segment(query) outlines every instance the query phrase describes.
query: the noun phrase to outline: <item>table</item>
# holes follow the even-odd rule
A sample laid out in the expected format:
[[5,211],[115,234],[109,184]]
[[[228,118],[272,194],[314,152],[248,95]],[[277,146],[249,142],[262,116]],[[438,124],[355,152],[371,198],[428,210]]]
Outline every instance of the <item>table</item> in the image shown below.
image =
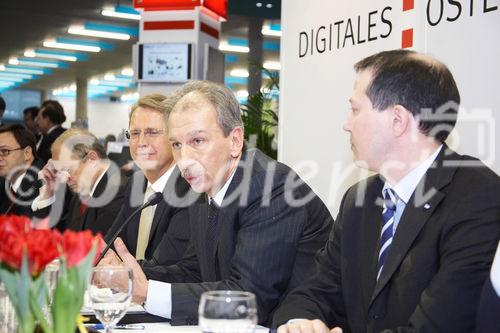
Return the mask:
[[[200,333],[201,331],[198,326],[171,326],[170,323],[164,322],[162,323],[145,323],[145,330],[131,330],[129,329],[125,330],[115,329],[114,332],[127,333],[174,333],[172,332],[179,333]],[[258,326],[253,333],[268,333],[269,329],[262,326]],[[104,330],[100,331],[104,333]]]

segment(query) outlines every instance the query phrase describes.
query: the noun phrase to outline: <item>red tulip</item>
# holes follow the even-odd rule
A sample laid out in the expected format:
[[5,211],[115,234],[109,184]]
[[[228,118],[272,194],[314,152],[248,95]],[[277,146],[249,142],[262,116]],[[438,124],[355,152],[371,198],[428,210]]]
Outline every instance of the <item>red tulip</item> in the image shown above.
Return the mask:
[[102,242],[100,241],[101,237],[100,234],[93,236],[92,232],[88,230],[78,232],[67,230],[62,234],[62,254],[65,256],[68,268],[78,265],[88,254],[91,250],[96,240],[98,243],[98,248],[96,252],[96,256],[100,253],[100,249]]

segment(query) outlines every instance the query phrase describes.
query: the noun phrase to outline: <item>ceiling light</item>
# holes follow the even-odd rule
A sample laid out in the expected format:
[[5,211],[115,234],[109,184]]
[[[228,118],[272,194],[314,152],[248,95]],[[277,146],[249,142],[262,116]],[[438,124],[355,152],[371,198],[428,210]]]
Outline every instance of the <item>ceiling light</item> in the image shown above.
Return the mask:
[[249,47],[245,46],[239,46],[227,44],[226,42],[221,42],[219,45],[219,50],[229,52],[244,53],[248,53],[249,51]]
[[128,9],[124,7],[117,6],[114,8],[104,8],[101,13],[102,15],[112,17],[122,18],[134,20],[139,20],[141,19],[141,15],[136,11],[132,9],[133,10],[128,10]]
[[77,56],[68,55],[52,53],[46,53],[32,50],[28,50],[24,52],[24,56],[27,57],[32,58],[36,57],[47,58],[57,59],[61,60],[70,61],[74,62],[78,60]]
[[273,61],[266,61],[268,62],[264,62],[263,66],[265,69],[272,70],[281,70],[281,64],[279,62]]
[[230,71],[230,75],[234,77],[247,77],[249,76],[249,72],[247,70],[243,69],[234,69]]
[[24,81],[24,79],[23,78],[9,77],[4,77],[0,75],[0,81],[9,82],[15,82],[20,83]]
[[97,46],[84,45],[80,44],[65,43],[57,42],[54,40],[45,40],[43,44],[44,47],[55,48],[65,49],[70,50],[75,50],[91,52],[100,52],[101,48]]
[[9,64],[14,65],[19,65],[19,62],[17,58],[10,58],[9,60]]
[[77,90],[76,83],[75,85],[74,83],[70,85],[69,88],[70,91],[76,91]]
[[99,85],[100,81],[97,79],[91,79],[90,82],[91,85]]
[[110,81],[114,81],[115,79],[115,75],[110,73],[109,74],[105,74],[104,76],[104,80]]
[[123,33],[111,32],[96,30],[87,29],[83,26],[72,26],[68,29],[68,33],[78,35],[105,38],[124,40],[128,40],[130,39],[130,35]]
[[16,84],[15,82],[0,82],[0,87],[4,88],[9,87],[10,87]]
[[31,74],[42,75],[45,73],[44,70],[38,69],[22,68],[10,67],[12,66],[6,67],[4,65],[4,69],[3,70],[0,66],[0,70],[5,71],[17,73]]
[[125,76],[132,76],[134,75],[134,71],[130,68],[124,68],[123,70],[122,68],[121,74]]
[[256,5],[256,7],[260,8],[261,6],[262,8],[262,3],[261,2],[257,2]]
[[[53,68],[66,67],[65,64],[56,62],[44,61],[37,60],[23,59],[19,59],[15,58],[10,60],[9,59],[9,64],[16,65],[32,66],[37,67],[46,67]],[[16,61],[11,61],[11,60],[15,60]]]
[[15,78],[32,79],[33,77],[33,75],[27,74],[13,73],[3,72],[3,71],[0,67],[0,77],[9,78]]
[[277,37],[281,37],[282,35],[282,34],[281,30],[276,30],[272,29],[268,26],[264,26],[261,31],[262,34],[268,36]]
[[267,3],[266,6],[266,8],[270,9],[271,8],[274,6],[270,3]]

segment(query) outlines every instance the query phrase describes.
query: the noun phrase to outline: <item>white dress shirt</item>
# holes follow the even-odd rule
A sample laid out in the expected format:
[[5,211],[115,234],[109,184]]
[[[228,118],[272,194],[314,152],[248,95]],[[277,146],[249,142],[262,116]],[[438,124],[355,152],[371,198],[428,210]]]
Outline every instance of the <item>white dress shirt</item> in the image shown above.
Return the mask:
[[[171,284],[169,283],[152,280],[148,280],[148,287],[147,296],[145,304],[145,309],[148,313],[170,319],[172,311],[172,305]],[[214,200],[217,205],[221,206],[226,193],[236,171],[236,168],[224,185],[213,198],[209,197],[209,201]]]

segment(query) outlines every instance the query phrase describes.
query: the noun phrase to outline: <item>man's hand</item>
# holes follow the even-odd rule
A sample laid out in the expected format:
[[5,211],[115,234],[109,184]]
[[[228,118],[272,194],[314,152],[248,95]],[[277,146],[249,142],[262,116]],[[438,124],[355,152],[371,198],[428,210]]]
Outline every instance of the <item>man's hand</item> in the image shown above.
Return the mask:
[[51,158],[44,167],[38,173],[38,178],[44,180],[44,184],[39,191],[40,195],[40,199],[44,200],[53,197],[56,186],[57,178],[57,172],[54,166],[54,162]]
[[[121,239],[122,238],[117,238],[114,243],[115,249],[119,257],[121,257],[123,264],[132,269],[133,273],[133,302],[141,304],[146,301],[148,286],[148,281],[145,275],[137,261],[134,256],[132,256]],[[105,257],[106,258],[108,256],[108,252]]]
[[282,325],[278,329],[278,333],[342,333],[342,328],[336,327],[330,330],[328,328],[320,319],[316,319],[314,320],[297,320],[287,324]]
[[97,266],[118,266],[125,265],[119,256],[111,249],[109,249],[106,253],[105,255],[98,264]]

